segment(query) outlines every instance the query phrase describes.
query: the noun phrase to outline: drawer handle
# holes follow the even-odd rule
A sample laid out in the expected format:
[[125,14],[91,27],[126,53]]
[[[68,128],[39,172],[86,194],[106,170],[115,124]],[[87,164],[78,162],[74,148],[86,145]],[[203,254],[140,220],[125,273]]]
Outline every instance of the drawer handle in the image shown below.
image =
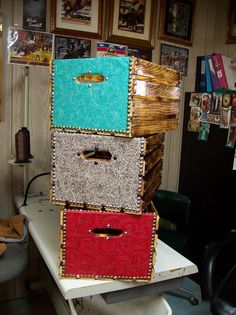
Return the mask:
[[106,151],[92,150],[87,150],[80,153],[78,153],[78,155],[79,157],[87,160],[100,161],[107,161],[111,160],[112,156],[110,152]]
[[78,83],[83,83],[88,84],[97,83],[101,83],[107,80],[107,77],[104,76],[98,73],[93,73],[95,74],[89,73],[85,74],[82,74],[75,78],[73,79]]
[[103,237],[107,238],[112,237],[121,237],[123,235],[123,231],[121,229],[105,228],[96,228],[90,231],[90,232],[94,234],[95,236],[99,237]]

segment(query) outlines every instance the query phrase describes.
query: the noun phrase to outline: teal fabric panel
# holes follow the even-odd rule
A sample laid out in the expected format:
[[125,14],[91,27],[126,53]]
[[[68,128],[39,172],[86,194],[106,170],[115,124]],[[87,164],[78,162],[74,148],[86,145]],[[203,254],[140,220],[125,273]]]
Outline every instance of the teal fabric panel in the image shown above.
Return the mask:
[[[102,58],[70,59],[60,60],[54,60],[54,67],[53,71],[54,75],[53,83],[54,97],[52,126],[59,127],[86,128],[93,129],[124,132],[127,131],[128,100],[129,67],[130,61],[130,57],[106,57]],[[92,83],[90,88],[88,83],[79,83],[73,79],[80,75],[87,74],[91,71],[93,74],[98,73],[108,78],[106,81],[99,83]]]

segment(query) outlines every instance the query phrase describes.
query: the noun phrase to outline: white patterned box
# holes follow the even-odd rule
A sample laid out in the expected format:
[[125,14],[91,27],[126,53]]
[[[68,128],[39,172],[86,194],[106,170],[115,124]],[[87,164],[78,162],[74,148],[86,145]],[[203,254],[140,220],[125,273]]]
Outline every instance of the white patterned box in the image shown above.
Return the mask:
[[164,134],[159,134],[146,138],[126,138],[62,132],[55,131],[52,135],[52,155],[51,194],[51,202],[56,204],[63,205],[66,203],[77,206],[81,206],[88,209],[131,212],[139,214],[145,210],[151,199],[154,192],[161,184],[161,180],[163,149]]

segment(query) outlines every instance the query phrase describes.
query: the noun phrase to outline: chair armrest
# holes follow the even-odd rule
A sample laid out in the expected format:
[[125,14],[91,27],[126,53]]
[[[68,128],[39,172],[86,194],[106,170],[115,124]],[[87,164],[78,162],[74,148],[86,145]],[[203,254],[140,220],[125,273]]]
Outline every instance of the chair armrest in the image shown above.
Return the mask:
[[211,302],[211,310],[212,314],[235,314],[236,310],[236,263],[232,268],[227,274],[222,281],[220,285]]
[[203,260],[202,265],[200,269],[200,273],[201,291],[202,299],[205,300],[211,300],[213,296],[214,292],[214,276],[213,278],[215,267],[215,262],[217,255],[216,256],[217,243],[211,243],[205,247]]

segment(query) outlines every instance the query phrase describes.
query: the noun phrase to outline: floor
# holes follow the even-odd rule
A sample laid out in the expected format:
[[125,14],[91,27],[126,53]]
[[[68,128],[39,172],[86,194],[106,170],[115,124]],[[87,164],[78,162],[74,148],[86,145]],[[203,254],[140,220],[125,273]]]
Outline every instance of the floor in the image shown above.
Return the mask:
[[[0,315],[57,315],[57,314],[53,306],[47,293],[43,292],[28,299],[21,299],[3,303],[0,303]],[[165,298],[170,306],[172,310],[172,315],[211,315],[209,304],[209,302],[203,301],[201,299],[200,288],[198,284],[187,277],[184,281],[183,286],[184,287],[190,290],[199,301],[199,305],[193,305],[187,300],[176,296],[170,293],[163,294]]]
[[186,299],[175,295],[171,293],[164,293],[163,295],[167,301],[172,310],[172,315],[212,315],[211,311],[210,310],[210,306],[209,301],[203,301],[201,298],[201,293],[200,286],[194,281],[187,277],[183,281],[183,285],[182,283],[183,288],[190,290],[193,295],[197,298],[199,302],[197,305],[193,305]]
[[20,299],[2,303],[0,303],[0,315],[57,315],[57,314],[55,310],[47,293],[45,292],[44,292],[37,295],[32,296],[29,298]]

